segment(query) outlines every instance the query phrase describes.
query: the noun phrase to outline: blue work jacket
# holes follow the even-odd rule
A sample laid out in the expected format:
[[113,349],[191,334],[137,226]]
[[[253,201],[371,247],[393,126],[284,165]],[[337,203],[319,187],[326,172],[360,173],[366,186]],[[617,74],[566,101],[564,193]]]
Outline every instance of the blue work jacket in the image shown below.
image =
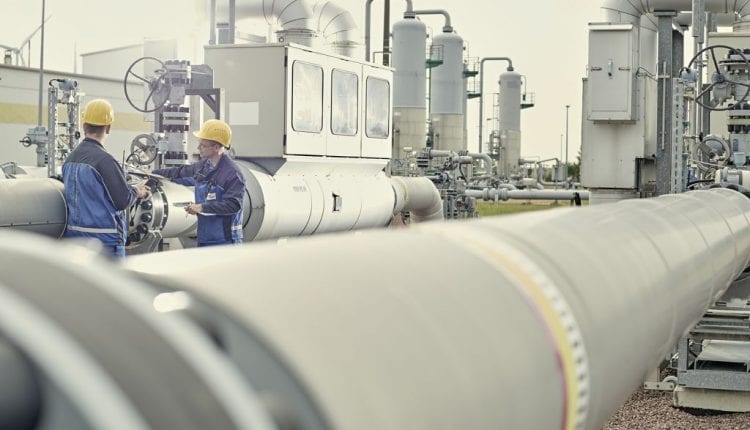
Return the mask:
[[[238,167],[226,154],[222,154],[216,166],[212,166],[208,159],[204,159],[190,165],[154,170],[153,173],[172,179],[180,183],[192,183],[195,187],[195,203],[202,204],[203,210],[198,216],[197,243],[201,246],[242,243],[243,201],[245,190],[245,179]],[[184,181],[189,178],[193,181]]]
[[64,237],[87,237],[99,239],[108,251],[117,256],[125,256],[124,248],[127,235],[127,208],[137,200],[137,190],[128,184],[122,168],[117,162],[103,147],[100,142],[90,138],[84,138],[69,155],[62,169],[67,211],[67,224]]

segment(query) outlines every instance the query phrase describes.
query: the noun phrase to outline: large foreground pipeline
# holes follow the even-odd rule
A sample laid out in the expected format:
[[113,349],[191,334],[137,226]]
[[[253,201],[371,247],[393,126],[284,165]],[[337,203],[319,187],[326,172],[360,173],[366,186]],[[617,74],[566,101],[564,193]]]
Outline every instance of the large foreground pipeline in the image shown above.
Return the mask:
[[[142,276],[141,280],[85,250],[29,239],[21,250],[14,235],[0,238],[0,333],[39,371],[27,377],[29,390],[12,390],[15,403],[57,392],[68,401],[51,404],[76,410],[81,422],[93,427],[108,421],[100,406],[105,404],[121,418],[155,428],[402,429],[597,429],[640,383],[645,374],[747,265],[750,254],[750,200],[730,190],[711,190],[574,210],[565,209],[476,222],[427,224],[412,229],[290,241],[286,243],[188,250],[129,258],[125,268]],[[78,388],[83,379],[100,385],[96,402]],[[15,411],[44,416],[49,399]],[[154,300],[165,313],[156,315],[151,301],[157,293],[173,291]],[[186,392],[211,401],[199,409]],[[59,342],[50,342],[44,331],[52,333]],[[54,382],[58,390],[44,389]]]

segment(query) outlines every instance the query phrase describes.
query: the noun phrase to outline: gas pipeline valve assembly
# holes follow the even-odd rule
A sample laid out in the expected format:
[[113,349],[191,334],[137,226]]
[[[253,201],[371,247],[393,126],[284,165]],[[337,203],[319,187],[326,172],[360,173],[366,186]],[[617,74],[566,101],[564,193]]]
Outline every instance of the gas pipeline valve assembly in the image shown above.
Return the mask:
[[[197,217],[185,213],[184,206],[193,201],[193,188],[147,173],[153,168],[181,166],[195,160],[195,143],[188,135],[189,123],[199,123],[201,118],[226,118],[233,130],[230,152],[245,178],[243,235],[246,241],[387,226],[396,212],[408,211],[412,220],[443,219],[443,211],[439,192],[428,179],[415,177],[393,178],[384,173],[391,156],[392,71],[385,67],[291,44],[266,45],[216,45],[206,47],[205,57],[207,64],[197,65],[181,60],[164,61],[151,57],[144,57],[132,63],[125,75],[125,96],[135,110],[152,116],[154,132],[137,134],[130,144],[130,153],[124,160],[132,182],[147,180],[152,193],[135,204],[128,215],[129,227],[126,250],[131,255],[163,249],[165,243],[172,248],[192,246]],[[2,167],[6,177],[45,177],[46,154],[36,169],[9,163]],[[142,102],[135,96],[132,82],[141,83],[145,91]],[[57,213],[64,202],[52,198],[49,211]],[[199,105],[189,96],[198,96],[208,109],[202,114]],[[65,153],[57,151],[57,172]],[[69,127],[69,136],[77,136],[77,127]],[[61,237],[65,222],[60,230],[55,230],[55,237]],[[10,181],[5,184],[9,188],[20,187]],[[249,80],[264,85],[246,85]]]

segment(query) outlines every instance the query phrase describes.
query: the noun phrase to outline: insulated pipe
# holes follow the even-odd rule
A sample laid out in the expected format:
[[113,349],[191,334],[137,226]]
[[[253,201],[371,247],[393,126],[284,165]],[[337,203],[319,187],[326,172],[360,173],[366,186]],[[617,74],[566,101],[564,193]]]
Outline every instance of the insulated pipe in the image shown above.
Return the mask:
[[37,376],[28,359],[22,355],[19,350],[0,336],[0,388],[0,429],[28,429],[37,428],[38,419],[41,411],[42,397],[40,387],[36,380]]
[[67,212],[62,183],[58,180],[46,178],[25,178],[19,179],[0,180],[0,226],[0,230],[6,230],[10,229],[28,231],[56,238],[61,238],[65,230],[67,219]]
[[[356,168],[347,165],[329,166],[304,174],[297,170],[274,176],[258,164],[242,160],[235,160],[246,178],[243,230],[245,241],[382,227],[388,224],[392,217],[395,200],[392,182],[382,170],[384,163],[377,162],[357,164]],[[0,179],[0,229],[26,230],[55,238],[62,237],[66,227],[67,215],[62,182],[49,178]],[[149,237],[148,233],[159,232],[162,238],[182,238],[194,235],[198,219],[182,210],[186,203],[193,201],[194,193],[190,188],[154,175],[153,191],[150,197],[141,200],[129,209],[128,245],[136,246]],[[431,205],[414,207],[418,217],[426,210],[425,216],[433,215]],[[414,191],[424,199],[424,189]]]
[[[230,36],[233,41],[234,22],[238,19],[253,17],[263,17],[269,25],[274,17],[284,31],[290,32],[287,37],[294,37],[300,31],[317,31],[323,33],[326,39],[333,38],[332,44],[336,53],[351,56],[353,47],[357,44],[355,31],[356,25],[349,12],[330,1],[319,2],[312,9],[306,0],[286,0],[282,1],[260,0],[230,0],[230,5],[228,9],[222,4],[221,13],[228,13],[230,17]],[[211,1],[211,15],[215,15],[214,0]],[[300,39],[293,39],[302,42],[310,38],[302,34]],[[313,21],[318,23],[312,26]]]
[[321,170],[316,173],[301,174],[298,170],[288,174],[272,174],[260,165],[246,160],[235,160],[246,179],[246,190],[250,203],[247,208],[250,217],[244,224],[243,231],[244,241],[250,241],[345,231],[386,226],[392,218],[395,198],[392,183],[382,170],[382,165],[378,163],[357,165],[357,169],[344,167],[339,169]]
[[[265,19],[268,24],[272,24],[275,21],[283,30],[311,30],[315,28],[312,22],[312,8],[307,0],[235,0],[235,17],[237,20],[257,17]],[[220,0],[219,5],[218,13],[223,14],[228,14],[226,2]]]
[[482,152],[483,137],[482,133],[483,117],[483,85],[484,77],[483,70],[485,61],[507,61],[508,63],[507,71],[513,71],[512,60],[507,57],[485,57],[480,60],[480,64],[479,95],[479,129],[478,152]]
[[[553,186],[558,185],[558,181],[554,180],[551,182],[544,181],[541,177],[542,170],[541,168],[542,163],[549,161],[556,161],[555,169],[557,169],[561,167],[561,162],[556,156],[551,158],[545,159],[534,162],[537,166],[537,182],[544,186],[549,185]],[[555,170],[555,177],[557,176],[557,171]],[[561,183],[564,181],[560,181]]]
[[[695,24],[696,16],[693,12],[687,11],[683,12],[678,12],[673,21],[674,23],[679,25],[684,28],[687,27],[700,29],[700,25],[694,28]],[[722,14],[716,14],[720,26],[731,26],[738,21],[735,19],[735,15],[732,13]],[[701,38],[703,36],[692,36]],[[691,0],[694,2],[699,0]],[[691,32],[695,34],[695,31]],[[705,25],[704,21],[703,25]]]
[[439,220],[443,220],[443,204],[439,192],[430,179],[423,177],[391,177],[391,182],[395,196],[394,214],[403,211],[409,211],[413,220],[416,222]]
[[484,164],[486,171],[487,174],[492,174],[492,169],[493,165],[492,160],[487,153],[480,153],[468,152],[467,155],[475,159],[481,159]]
[[645,375],[747,266],[750,248],[750,201],[739,193],[721,188],[578,209],[565,209],[469,222],[431,223],[399,231],[378,231],[286,243],[178,251],[127,259],[125,266],[156,281],[173,283],[203,297],[258,334],[277,359],[294,370],[298,386],[313,398],[332,429],[399,429],[422,430],[440,428],[598,429],[640,384]]
[[[656,11],[671,11],[680,12],[692,10],[692,0],[651,0],[643,1],[621,0],[604,0],[602,8],[604,13],[604,17],[607,22],[620,23],[627,23],[639,25],[641,16],[647,13],[652,13]],[[705,0],[705,11],[721,14],[735,14],[739,16],[741,20],[746,20],[750,14],[750,2],[744,1],[712,0]]]
[[[470,185],[471,189],[477,190],[481,190],[487,187],[481,186],[482,183],[491,182],[495,178],[488,175],[479,175],[477,176],[473,176],[472,179],[475,183],[474,185]],[[513,190],[518,189],[514,184],[508,183],[500,183],[495,186],[499,189],[504,189]]]
[[482,190],[466,190],[464,194],[470,197],[481,198],[486,201],[500,200],[505,201],[510,199],[529,200],[569,200],[574,198],[577,193],[582,200],[589,200],[589,192],[584,190],[526,190],[498,189],[486,188]]
[[429,148],[427,150],[427,157],[431,159],[434,158],[446,158],[451,157],[456,162],[460,164],[472,164],[474,159],[481,159],[487,168],[491,170],[491,158],[485,154],[470,153],[465,151],[457,152],[449,150],[437,150]]
[[457,156],[458,154],[457,152],[449,150],[441,150],[429,148],[428,147],[427,152],[428,158],[445,158],[453,156]]
[[427,10],[419,10],[413,11],[413,15],[433,15],[440,14],[445,17],[445,23],[442,30],[444,32],[449,33],[453,32],[453,28],[451,24],[451,19],[449,14],[446,10],[438,9],[431,9]]
[[[5,339],[19,349],[37,372],[36,382],[44,395],[38,420],[42,428],[110,429],[244,429],[277,430],[259,395],[209,338],[180,315],[155,312],[154,299],[157,291],[126,273],[110,259],[85,247],[51,240],[33,235],[3,230],[0,235],[0,331]],[[35,386],[26,382],[23,386],[12,387],[13,391],[31,390]],[[14,375],[2,374],[0,380],[9,381]],[[25,405],[33,407],[34,399],[28,398]],[[8,371],[3,364],[0,372]]]
[[314,4],[313,13],[316,17],[317,25],[317,31],[324,36],[327,41],[332,45],[335,53],[342,55],[351,57],[357,44],[357,26],[350,12],[332,1],[328,0]]
[[485,188],[481,190],[477,190],[471,189],[465,190],[463,194],[467,196],[481,199],[485,201],[502,200],[508,200],[502,198],[503,193],[500,192],[506,189],[499,189]]
[[568,182],[566,181],[547,181],[537,178],[537,182],[544,187],[549,186],[562,186]]

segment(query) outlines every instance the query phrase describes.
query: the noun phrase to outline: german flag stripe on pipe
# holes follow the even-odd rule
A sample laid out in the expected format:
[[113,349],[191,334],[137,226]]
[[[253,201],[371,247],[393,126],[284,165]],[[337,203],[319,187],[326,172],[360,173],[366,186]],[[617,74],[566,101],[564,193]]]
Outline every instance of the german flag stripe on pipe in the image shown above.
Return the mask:
[[508,276],[520,293],[543,321],[548,330],[547,335],[554,344],[563,380],[564,390],[564,414],[561,428],[565,430],[581,430],[585,428],[590,393],[587,355],[579,327],[566,300],[559,290],[540,268],[517,250],[503,244],[490,241],[477,235],[472,237],[462,236],[463,243],[473,245],[467,248]]

